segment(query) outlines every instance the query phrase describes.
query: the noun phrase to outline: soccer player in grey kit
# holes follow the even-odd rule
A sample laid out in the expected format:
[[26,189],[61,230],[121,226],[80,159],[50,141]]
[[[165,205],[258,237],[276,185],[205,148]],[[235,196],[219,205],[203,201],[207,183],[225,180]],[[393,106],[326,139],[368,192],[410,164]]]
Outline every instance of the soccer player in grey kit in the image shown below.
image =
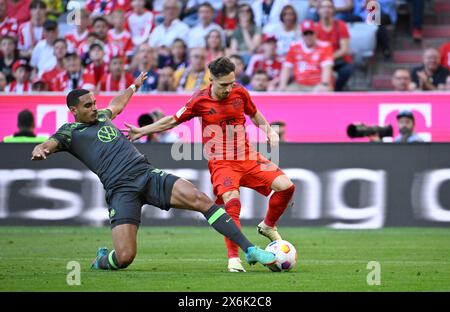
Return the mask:
[[140,223],[142,205],[150,204],[168,211],[171,207],[198,211],[202,213],[213,228],[239,245],[246,254],[246,259],[249,264],[259,263],[269,266],[275,263],[275,256],[253,245],[243,234],[223,208],[219,206],[187,180],[165,172],[152,166],[147,160],[111,121],[123,111],[132,96],[148,77],[143,71],[130,87],[111,101],[106,109],[97,110],[95,97],[92,92],[82,89],[73,90],[66,96],[67,105],[75,119],[75,123],[66,123],[47,141],[36,146],[32,152],[32,160],[42,160],[52,153],[66,151],[76,157],[98,176],[105,189],[108,206],[114,250],[110,251],[104,247],[99,248],[95,259],[92,264],[92,268],[110,270],[125,268],[132,263],[136,254],[136,242],[138,227]]

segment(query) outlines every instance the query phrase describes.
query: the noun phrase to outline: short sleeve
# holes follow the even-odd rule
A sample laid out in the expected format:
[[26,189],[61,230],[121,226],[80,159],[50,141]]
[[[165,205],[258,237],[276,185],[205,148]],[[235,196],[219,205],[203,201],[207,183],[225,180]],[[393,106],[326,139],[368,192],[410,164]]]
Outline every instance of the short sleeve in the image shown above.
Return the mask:
[[197,113],[195,109],[195,99],[194,101],[192,97],[186,104],[186,105],[179,109],[175,115],[173,115],[177,123],[182,123],[191,119],[197,116]]
[[246,89],[242,87],[242,91],[244,94],[244,110],[245,114],[249,116],[253,116],[257,113],[257,109],[253,101],[250,96],[250,95]]
[[72,132],[74,128],[74,124],[66,123],[58,129],[56,133],[51,136],[50,139],[52,139],[58,142],[58,151],[66,151],[70,149],[71,142],[72,138]]

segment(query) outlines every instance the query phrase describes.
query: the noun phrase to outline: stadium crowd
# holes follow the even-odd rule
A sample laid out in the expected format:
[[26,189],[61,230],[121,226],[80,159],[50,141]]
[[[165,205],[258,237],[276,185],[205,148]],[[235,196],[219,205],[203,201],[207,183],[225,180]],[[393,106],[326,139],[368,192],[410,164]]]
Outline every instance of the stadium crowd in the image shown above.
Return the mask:
[[[0,0],[0,92],[19,94],[30,92],[52,91],[67,92],[73,89],[82,88],[98,92],[123,90],[143,71],[148,71],[148,79],[139,91],[145,93],[168,92],[189,92],[205,87],[209,82],[208,62],[226,54],[235,63],[237,81],[253,91],[352,91],[348,83],[354,70],[354,62],[361,57],[351,47],[352,36],[348,26],[365,23],[369,11],[366,7],[368,0],[271,0],[241,1],[236,0],[212,1],[190,0],[186,1],[106,0],[77,1],[81,10],[68,1],[19,0]],[[423,51],[423,63],[412,70],[399,68],[392,75],[392,89],[399,91],[450,89],[450,41],[440,47],[431,47]],[[377,27],[375,37],[379,52],[386,60],[393,56],[387,25],[395,25],[397,20],[397,8],[400,2],[412,3],[412,16],[411,40],[421,41],[425,0],[379,0],[381,12],[381,25]]]

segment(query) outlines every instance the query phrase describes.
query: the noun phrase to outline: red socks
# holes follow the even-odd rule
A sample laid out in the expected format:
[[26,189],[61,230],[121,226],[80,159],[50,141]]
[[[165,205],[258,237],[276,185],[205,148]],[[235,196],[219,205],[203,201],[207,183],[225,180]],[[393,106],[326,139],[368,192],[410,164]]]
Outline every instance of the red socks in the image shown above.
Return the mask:
[[[239,219],[240,214],[241,206],[240,200],[236,198],[233,198],[226,203],[224,208],[228,215],[232,216],[231,217],[235,222],[239,229],[241,227]],[[232,258],[239,257],[239,246],[230,240],[226,237],[224,237],[228,252],[228,258]]]
[[276,223],[287,207],[292,197],[295,190],[295,185],[292,185],[291,187],[285,190],[273,193],[269,200],[269,206],[265,217],[264,222],[267,226],[274,227]]

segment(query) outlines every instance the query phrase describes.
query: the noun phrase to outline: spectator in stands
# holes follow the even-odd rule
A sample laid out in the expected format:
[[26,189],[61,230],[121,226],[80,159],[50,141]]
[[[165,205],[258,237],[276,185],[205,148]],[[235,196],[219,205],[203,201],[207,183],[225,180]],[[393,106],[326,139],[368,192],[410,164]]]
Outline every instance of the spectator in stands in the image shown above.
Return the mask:
[[104,56],[105,54],[103,49],[103,45],[99,42],[95,42],[90,45],[89,52],[89,63],[86,67],[87,71],[94,77],[94,83],[97,87],[102,78],[108,71],[108,64],[104,60]]
[[274,131],[278,134],[279,138],[279,142],[286,142],[285,136],[286,130],[286,123],[283,121],[274,121],[270,123],[270,125]]
[[18,29],[18,24],[17,20],[7,15],[7,1],[5,0],[0,0],[0,38],[4,36],[10,36],[15,38],[17,37]]
[[157,86],[158,80],[158,75],[156,71],[156,54],[155,50],[150,47],[147,43],[142,43],[139,47],[137,52],[135,58],[137,62],[137,66],[133,73],[133,75],[135,78],[139,76],[141,72],[147,72],[147,78],[144,82],[140,88],[138,92],[149,92],[155,90]]
[[162,68],[166,66],[171,66],[176,70],[180,68],[184,68],[188,66],[188,62],[187,57],[188,49],[186,44],[184,40],[178,38],[174,40],[174,41],[171,47],[160,47],[158,50],[158,58],[157,60],[158,68]]
[[46,20],[43,26],[44,30],[44,39],[40,40],[36,45],[33,50],[31,57],[30,65],[36,68],[38,73],[39,78],[46,71],[50,70],[55,66],[57,61],[54,52],[54,48],[53,48],[55,40],[58,38],[59,31],[57,22],[52,20]]
[[13,72],[13,68],[12,70],[13,65],[18,58],[19,52],[18,53],[16,42],[13,37],[7,35],[0,38],[0,69],[6,76],[8,83],[9,83],[14,79]]
[[108,17],[113,12],[116,10],[121,9],[128,12],[131,8],[129,0],[87,0],[85,6],[87,10],[91,17],[104,16]]
[[246,88],[250,91],[266,92],[268,89],[270,78],[268,74],[263,70],[257,70],[253,75],[251,79],[250,85]]
[[61,73],[56,77],[54,87],[54,91],[67,92],[76,89],[85,89],[93,92],[96,89],[94,76],[86,70],[82,68],[80,57],[75,53],[67,53],[64,59],[64,65],[65,71]]
[[176,39],[173,43],[171,48],[170,50],[172,58],[170,65],[175,69],[173,70],[178,70],[178,69],[187,67],[188,66],[188,62],[187,58],[188,50],[186,43],[181,39]]
[[[301,25],[302,39],[292,45],[286,57],[286,60],[283,66],[280,79],[279,91],[313,91],[317,92],[326,91],[332,91],[332,86],[331,79],[332,75],[333,59],[333,55],[332,48],[329,43],[323,42],[316,39],[314,22],[310,20],[305,20]],[[289,82],[292,72],[294,72],[294,82],[289,85]]]
[[[332,0],[335,10],[335,19],[341,20],[347,22],[353,22],[353,11],[354,5],[353,0]],[[317,22],[320,18],[318,11],[321,0],[309,0],[310,7],[309,14],[309,18]]]
[[10,93],[21,94],[28,93],[32,92],[32,84],[30,80],[31,70],[32,72],[32,67],[28,63],[27,59],[18,59],[13,66],[13,71],[15,80],[8,84],[5,90],[6,93]]
[[50,90],[52,89],[54,80],[58,75],[64,71],[64,56],[67,54],[68,50],[67,42],[64,39],[60,38],[54,41],[53,46],[54,55],[56,59],[56,63],[53,68],[48,70],[43,73],[41,79],[46,82]]
[[277,56],[283,61],[292,43],[298,40],[301,36],[298,25],[298,17],[295,8],[291,5],[286,5],[282,10],[280,14],[280,21],[266,25],[263,30],[263,34],[267,36],[274,36],[277,41]]
[[200,5],[198,9],[199,24],[190,30],[188,36],[188,48],[201,47],[206,47],[205,38],[211,30],[216,30],[220,32],[221,39],[225,42],[225,35],[222,28],[217,24],[213,23],[214,10],[212,6],[209,2],[205,2]]
[[164,2],[163,13],[164,19],[163,23],[157,26],[150,35],[149,41],[150,47],[163,47],[161,46],[170,47],[176,38],[180,38],[186,41],[189,30],[189,26],[179,20],[179,17],[181,9],[181,2],[174,0],[167,0]]
[[413,113],[408,110],[403,110],[397,115],[398,127],[400,134],[394,138],[394,143],[406,143],[423,142],[423,140],[418,134],[414,132],[415,123],[415,119]]
[[253,2],[252,7],[251,7],[254,14],[254,21],[257,27],[262,28],[266,25],[272,23],[276,23],[280,21],[280,14],[282,10],[285,5],[290,4],[290,0],[258,0]]
[[30,8],[31,0],[6,0],[7,6],[7,16],[16,20],[18,24],[21,24],[26,22],[30,20]]
[[215,23],[221,26],[224,31],[227,38],[227,44],[231,39],[231,37],[234,31],[237,27],[238,11],[238,0],[224,0],[222,9],[218,13],[215,19]]
[[321,0],[318,7],[319,20],[316,31],[317,35],[317,39],[324,41],[329,42],[333,48],[333,53],[334,65],[333,69],[337,74],[337,78],[335,84],[335,91],[343,91],[352,73],[352,58],[350,54],[350,37],[348,29],[344,21],[335,19],[333,14],[335,14],[333,1],[329,0]]
[[106,91],[108,92],[125,90],[128,86],[132,84],[134,80],[133,76],[125,71],[125,67],[123,58],[119,56],[114,56],[111,60],[109,64],[109,71],[105,76],[104,74],[100,83],[100,91]]
[[34,81],[33,80],[32,87],[32,92],[46,92],[50,91],[49,86],[49,84],[45,81],[39,78]]
[[247,64],[251,55],[259,48],[261,41],[261,35],[259,30],[254,21],[254,15],[252,9],[249,5],[245,4],[240,4],[238,12],[238,26],[234,32],[232,36],[230,46],[230,50],[228,54],[238,54],[242,56],[245,64]]
[[70,47],[76,50],[79,50],[82,44],[87,38],[89,33],[88,28],[90,24],[89,15],[86,10],[82,9],[80,12],[80,19],[79,24],[76,25],[76,28],[69,32],[65,34],[65,38],[68,43],[69,43]]
[[133,45],[137,47],[143,43],[148,41],[151,32],[155,26],[155,15],[151,11],[146,9],[145,4],[146,0],[132,0],[131,3],[133,10],[131,14],[127,18],[129,28],[131,33]]
[[[98,39],[97,35],[93,32],[90,32],[85,40],[82,42],[77,50],[75,50],[80,56],[83,63],[85,64],[89,64],[90,62],[89,55],[90,47],[95,43],[97,43],[101,45],[103,51],[105,54],[104,47],[104,43]],[[104,53],[103,58],[104,57],[105,62],[109,61],[109,58],[107,58]]]
[[19,30],[19,48],[21,56],[27,58],[31,56],[32,50],[38,42],[42,39],[44,35],[43,26],[46,20],[46,6],[44,2],[40,0],[33,0],[30,4],[31,20],[20,25]]
[[[397,15],[396,0],[377,0],[379,4],[380,11],[380,25],[378,26],[377,37],[377,46],[379,46],[384,57],[387,59],[391,58],[392,53],[390,45],[390,38],[386,26],[389,25],[395,25],[397,21]],[[354,21],[361,21],[365,22],[368,14],[367,4],[369,3],[369,0],[354,0]]]
[[415,90],[414,83],[412,83],[411,75],[408,69],[403,68],[399,68],[394,71],[394,73],[392,76],[392,82],[393,90],[396,91],[403,92],[407,91],[411,91]]
[[192,48],[189,53],[189,67],[180,69],[175,72],[174,77],[174,83],[178,91],[196,91],[204,88],[209,85],[210,81],[210,74],[206,67],[206,50],[203,48]]
[[7,80],[6,76],[1,70],[0,72],[0,92],[5,92],[6,87],[8,83]]
[[244,60],[241,55],[237,54],[234,54],[229,57],[231,61],[235,66],[235,73],[236,81],[245,87],[246,86],[250,83],[250,78],[245,72],[245,67]]
[[412,36],[415,41],[421,41],[422,39],[422,32],[423,18],[424,12],[425,0],[408,0],[408,1],[412,7]]
[[441,66],[442,66],[450,70],[450,42],[446,42],[448,43],[444,43],[440,48],[440,55],[441,57],[440,62]]
[[66,2],[62,3],[64,2],[61,0],[43,0],[47,7],[47,18],[51,20],[57,21],[59,16],[64,13]]
[[412,79],[415,84],[415,87],[420,90],[428,91],[432,90],[443,89],[446,81],[446,79],[449,74],[449,70],[439,64],[440,58],[439,51],[433,48],[429,48],[424,51],[423,58],[423,63],[421,66],[417,67],[412,70]]
[[277,39],[273,36],[264,36],[262,48],[262,53],[260,54],[253,55],[248,64],[246,71],[246,75],[251,77],[253,74],[259,70],[263,70],[269,75],[270,79],[268,90],[271,91],[275,90],[278,86],[281,71],[282,67],[282,63],[277,59],[276,48],[277,50]]
[[103,17],[99,16],[94,19],[93,24],[93,31],[96,35],[98,40],[103,44],[103,48],[105,53],[105,62],[108,63],[111,58],[117,55],[121,55],[118,47],[110,41],[108,36],[109,28],[109,24],[107,20]]
[[157,91],[160,92],[175,92],[176,90],[175,86],[174,85],[174,72],[173,68],[169,66],[166,66],[158,70],[158,78]]
[[46,141],[49,138],[46,136],[37,136],[35,133],[35,123],[33,113],[26,109],[19,112],[17,122],[18,132],[17,132],[10,136],[5,137],[3,143],[38,143]]
[[[148,113],[143,113],[145,114],[141,114],[138,118],[138,123],[139,127],[143,127],[154,123],[155,122],[152,116]],[[143,137],[137,141],[135,142],[138,143],[150,143],[154,141],[155,134],[150,134]]]
[[448,76],[447,77],[445,87],[445,91],[450,91],[450,75]]
[[212,7],[214,11],[219,11],[222,7],[222,1],[220,0],[188,0],[183,2],[185,2],[184,10],[182,12],[182,18],[183,22],[187,24],[190,27],[194,27],[200,23],[199,18],[198,10],[201,5],[206,3],[211,4]]
[[125,28],[126,19],[125,16],[125,12],[120,9],[116,10],[112,13],[111,21],[113,28],[108,31],[108,42],[117,48],[119,55],[124,56],[131,60],[133,53],[133,46],[131,34]]
[[221,57],[225,55],[225,48],[224,50],[225,43],[221,33],[217,30],[213,28],[207,35],[205,39],[206,43],[207,56],[206,63],[208,64],[215,59],[219,57]]

